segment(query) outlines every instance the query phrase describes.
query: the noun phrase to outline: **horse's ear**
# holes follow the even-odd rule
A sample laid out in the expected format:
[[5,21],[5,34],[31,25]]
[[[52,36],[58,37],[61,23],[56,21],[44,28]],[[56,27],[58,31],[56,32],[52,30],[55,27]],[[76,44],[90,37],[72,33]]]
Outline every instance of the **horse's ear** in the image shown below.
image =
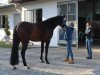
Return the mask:
[[61,17],[66,18],[66,15],[65,14],[61,15],[62,14],[56,16],[63,16]]
[[62,16],[64,21],[65,19],[66,21],[66,16],[65,15]]
[[65,18],[66,17],[64,13],[63,18]]
[[58,16],[62,16],[61,13],[60,15],[56,15]]

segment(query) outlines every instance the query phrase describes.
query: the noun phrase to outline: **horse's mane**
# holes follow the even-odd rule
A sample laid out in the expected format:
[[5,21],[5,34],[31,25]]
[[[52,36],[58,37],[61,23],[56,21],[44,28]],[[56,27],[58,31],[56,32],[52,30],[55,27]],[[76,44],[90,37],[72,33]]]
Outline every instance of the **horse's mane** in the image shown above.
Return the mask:
[[[57,24],[57,19],[58,19],[58,16],[52,17],[46,20],[45,20],[40,23],[43,23],[43,25],[45,25],[46,28],[48,28],[48,29],[54,29]],[[42,24],[41,25],[42,25]]]
[[35,23],[35,25],[40,25],[44,26],[48,29],[53,29],[58,25],[57,21],[59,21],[61,17],[62,16],[54,16],[56,17],[52,17],[38,23]]
[[56,17],[52,17],[47,19],[41,22],[48,22],[57,20],[60,16],[54,16]]

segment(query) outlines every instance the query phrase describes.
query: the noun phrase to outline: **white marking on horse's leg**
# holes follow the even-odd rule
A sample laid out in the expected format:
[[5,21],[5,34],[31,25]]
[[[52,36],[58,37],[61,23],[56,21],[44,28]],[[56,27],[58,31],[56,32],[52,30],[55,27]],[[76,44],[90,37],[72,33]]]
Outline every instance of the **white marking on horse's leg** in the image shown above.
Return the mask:
[[24,69],[30,69],[30,67],[28,66],[24,66]]
[[17,69],[15,65],[13,65],[13,70]]

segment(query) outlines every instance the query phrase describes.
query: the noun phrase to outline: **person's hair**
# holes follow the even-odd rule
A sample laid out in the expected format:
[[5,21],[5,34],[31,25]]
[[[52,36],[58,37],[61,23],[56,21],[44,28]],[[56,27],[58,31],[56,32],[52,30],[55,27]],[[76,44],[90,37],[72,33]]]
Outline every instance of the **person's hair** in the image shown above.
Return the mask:
[[92,26],[91,21],[87,21],[86,24],[88,23],[91,28]]
[[74,27],[74,23],[73,22],[69,25],[73,27]]

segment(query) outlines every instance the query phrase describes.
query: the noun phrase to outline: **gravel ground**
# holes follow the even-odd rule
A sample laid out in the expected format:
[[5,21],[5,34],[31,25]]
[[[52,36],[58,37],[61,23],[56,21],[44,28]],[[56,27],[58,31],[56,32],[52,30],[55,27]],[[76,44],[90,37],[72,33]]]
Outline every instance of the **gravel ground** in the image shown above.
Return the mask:
[[18,66],[17,64],[17,70],[12,70],[12,66],[9,63],[11,49],[7,48],[0,48],[0,75],[88,75],[86,74],[93,75],[100,75],[100,52],[99,48],[94,48],[93,51],[93,58],[92,60],[88,60],[85,58],[87,54],[86,50],[85,48],[75,49],[74,47],[73,51],[75,60],[75,64],[69,64],[63,61],[64,58],[66,53],[66,48],[62,47],[57,47],[59,48],[49,48],[49,52],[48,57],[51,64],[49,64],[41,63],[40,58],[39,60],[40,54],[40,48],[33,48],[27,49],[26,55],[26,59],[28,64],[31,68],[32,69],[28,69],[28,70],[23,67],[22,62],[21,55],[20,58],[20,62]]

